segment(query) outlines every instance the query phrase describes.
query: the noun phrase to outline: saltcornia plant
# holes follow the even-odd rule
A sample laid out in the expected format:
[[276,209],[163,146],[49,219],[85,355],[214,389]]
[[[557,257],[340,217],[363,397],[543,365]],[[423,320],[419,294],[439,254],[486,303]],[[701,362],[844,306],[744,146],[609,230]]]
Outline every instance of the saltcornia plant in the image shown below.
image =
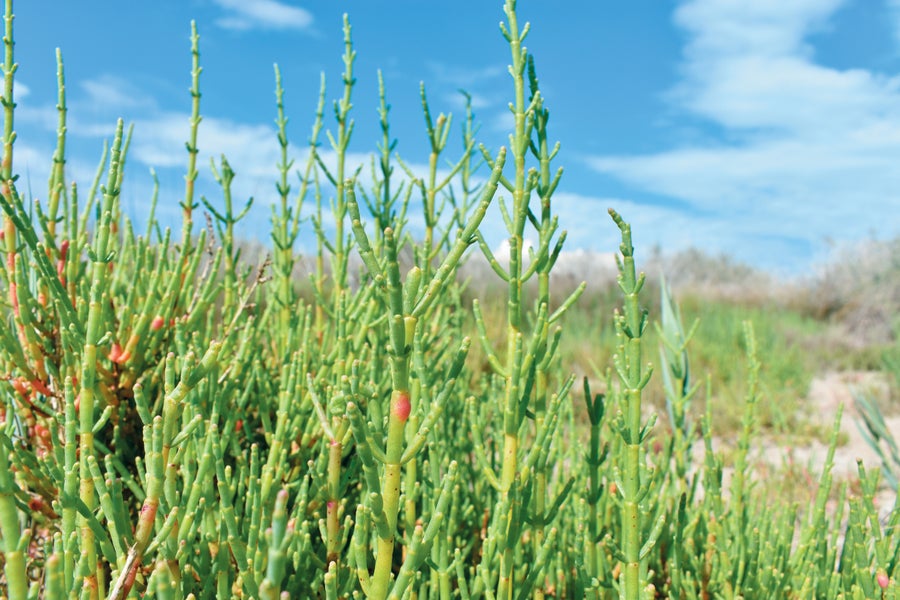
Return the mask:
[[[378,73],[380,141],[368,164],[353,164],[355,56],[349,20],[344,19],[341,91],[327,112],[328,87],[322,78],[305,162],[293,163],[281,74],[275,69],[276,174],[272,197],[271,258],[254,266],[241,256],[240,224],[252,201],[232,194],[241,167],[220,156],[210,165],[222,195],[194,197],[202,139],[200,36],[192,25],[191,111],[184,197],[151,199],[150,218],[140,230],[119,207],[131,130],[120,121],[87,189],[66,179],[66,86],[61,55],[58,59],[58,134],[46,199],[23,197],[15,173],[13,17],[11,0],[6,0],[3,72],[3,153],[0,171],[2,318],[0,322],[0,594],[11,599],[104,598],[517,598],[897,598],[900,510],[883,519],[874,503],[879,472],[861,467],[859,489],[840,487],[834,504],[830,454],[811,507],[778,505],[761,490],[751,471],[758,439],[759,363],[752,327],[742,337],[749,377],[733,477],[726,483],[724,454],[714,451],[712,390],[705,389],[706,414],[693,426],[688,409],[701,398],[676,300],[663,288],[660,353],[672,438],[655,426],[642,393],[650,376],[642,338],[648,324],[631,227],[612,210],[620,235],[621,308],[611,311],[619,345],[609,370],[584,386],[586,409],[571,393],[574,378],[558,353],[566,313],[585,288],[561,289],[553,276],[565,239],[554,211],[560,145],[551,143],[549,113],[514,0],[506,0],[501,31],[510,48],[513,130],[505,149],[481,146],[469,96],[458,150],[451,143],[453,116],[436,110],[420,88],[428,155],[423,172],[398,159],[384,80]],[[468,305],[456,271],[468,253],[481,251],[505,289],[502,325],[491,324],[481,302]],[[491,210],[500,213],[508,235],[509,256],[493,256],[480,226]],[[154,218],[157,202],[180,202],[183,218],[177,239]],[[305,236],[316,249],[308,282],[295,278],[299,241]],[[420,209],[424,231],[411,231],[409,216]],[[210,226],[196,228],[201,205]],[[319,149],[327,144],[335,159],[326,161]],[[481,360],[468,354],[474,338]]]

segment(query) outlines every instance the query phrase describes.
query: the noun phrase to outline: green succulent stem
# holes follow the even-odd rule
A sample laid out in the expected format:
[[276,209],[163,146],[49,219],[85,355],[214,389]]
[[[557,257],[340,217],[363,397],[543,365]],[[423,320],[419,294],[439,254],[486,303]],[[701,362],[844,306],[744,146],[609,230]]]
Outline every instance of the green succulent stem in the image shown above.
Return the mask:
[[[549,113],[515,0],[504,0],[503,33],[510,52],[512,130],[508,146],[489,151],[479,140],[473,113],[478,98],[466,93],[461,145],[449,143],[452,119],[419,87],[427,144],[415,161],[399,155],[382,73],[370,120],[377,131],[376,152],[360,166],[350,149],[356,64],[349,19],[343,18],[341,92],[334,105],[335,128],[324,133],[325,75],[301,165],[292,161],[282,72],[276,67],[270,259],[254,270],[240,241],[257,206],[234,204],[241,171],[223,156],[212,163],[213,186],[196,174],[200,130],[199,35],[192,25],[191,100],[184,198],[166,198],[155,176],[147,225],[130,222],[121,202],[132,188],[124,169],[132,132],[120,120],[86,188],[66,183],[68,113],[62,57],[57,53],[57,129],[46,200],[17,189],[13,160],[14,128],[12,2],[7,0],[4,33],[0,284],[0,597],[16,600],[175,598],[473,599],[614,598],[895,598],[900,571],[900,508],[882,504],[880,466],[859,464],[854,478],[835,484],[841,414],[834,422],[824,468],[789,464],[793,494],[815,494],[814,502],[776,503],[778,481],[756,477],[754,446],[768,425],[791,419],[766,394],[785,397],[769,319],[752,313],[740,336],[700,297],[705,327],[685,329],[674,293],[661,281],[658,358],[671,432],[646,416],[651,368],[644,362],[648,320],[630,225],[610,210],[621,237],[614,352],[609,365],[594,365],[597,338],[609,333],[591,304],[609,299],[603,289],[581,304],[585,283],[563,293],[558,269],[567,235],[554,209],[562,174],[549,133]],[[729,412],[730,385],[706,375],[706,412],[693,426],[691,404],[702,379],[695,374],[719,345],[728,359],[736,343],[746,349],[743,418],[730,432],[713,429]],[[857,403],[887,477],[899,455],[874,397]],[[571,403],[572,369],[584,355],[593,372],[584,382],[584,405]],[[461,268],[477,243],[491,282],[478,281],[481,265]],[[504,229],[508,253],[493,253],[493,215]],[[181,236],[160,219],[181,205]],[[192,229],[195,209],[202,204],[213,228]],[[731,433],[737,447],[721,453],[713,442]],[[689,361],[688,343],[697,337],[703,360]],[[691,449],[699,428],[704,458]],[[803,377],[791,358],[790,378]]]
[[182,246],[188,249],[191,245],[191,238],[193,231],[193,211],[197,206],[194,201],[195,186],[198,174],[196,163],[199,151],[198,144],[198,133],[201,120],[200,109],[201,94],[199,81],[202,70],[200,66],[199,35],[195,21],[191,21],[191,51],[192,59],[190,95],[191,99],[190,134],[186,146],[188,154],[188,164],[185,176],[185,186],[184,199],[181,204],[182,210]]
[[[101,207],[101,219],[92,249],[91,282],[90,301],[85,332],[85,345],[83,351],[78,413],[80,421],[79,438],[79,469],[81,480],[79,497],[88,510],[94,510],[96,503],[95,488],[88,465],[88,458],[94,455],[94,424],[99,384],[97,371],[98,365],[98,344],[103,333],[101,320],[106,291],[110,260],[110,244],[112,217],[118,195],[119,167],[123,133],[123,122],[119,120],[111,150],[109,173]],[[87,520],[81,518],[81,534],[87,565],[86,586],[95,592],[102,587],[102,572],[99,568],[94,540],[94,533]]]
[[636,272],[630,225],[625,222],[614,210],[610,209],[610,215],[620,230],[621,237],[618,284],[624,296],[622,314],[616,314],[616,328],[619,341],[619,351],[614,360],[621,382],[624,405],[624,412],[619,427],[623,441],[620,462],[620,475],[622,482],[621,496],[622,548],[623,564],[621,585],[628,600],[639,600],[647,583],[641,579],[641,555],[644,543],[643,530],[647,517],[642,511],[641,502],[647,491],[642,487],[641,475],[646,469],[643,460],[642,445],[647,433],[642,424],[642,391],[649,381],[652,370],[649,366],[644,370],[642,362],[642,337],[646,324],[646,312],[640,308],[639,294],[645,282],[644,274],[638,276]]
[[4,574],[8,589],[9,597],[14,598],[25,598],[28,590],[26,561],[21,539],[21,532],[18,512],[15,501],[16,486],[9,462],[9,455],[13,450],[11,442],[5,434],[0,433],[0,528],[4,557]]
[[[13,0],[6,0],[5,5],[3,46],[4,44],[4,61],[2,67],[4,78],[4,82],[2,102],[4,119],[3,144],[3,154],[0,160],[0,193],[11,206],[14,201],[12,187],[14,179],[13,168],[13,157],[14,143],[16,136],[14,129],[15,104],[14,99],[14,79],[18,65],[14,62],[13,13]],[[17,240],[15,226],[10,216],[3,214],[3,229],[7,266],[9,270],[9,281],[13,281]],[[10,284],[9,293],[11,303],[15,303],[15,288]]]
[[48,205],[47,222],[49,238],[55,241],[60,199],[64,200],[65,184],[65,166],[66,162],[65,153],[66,148],[67,116],[64,69],[61,51],[57,49],[56,55],[57,61],[57,76],[58,94],[57,109],[58,113],[57,136],[57,145],[53,158],[53,165],[48,186]]

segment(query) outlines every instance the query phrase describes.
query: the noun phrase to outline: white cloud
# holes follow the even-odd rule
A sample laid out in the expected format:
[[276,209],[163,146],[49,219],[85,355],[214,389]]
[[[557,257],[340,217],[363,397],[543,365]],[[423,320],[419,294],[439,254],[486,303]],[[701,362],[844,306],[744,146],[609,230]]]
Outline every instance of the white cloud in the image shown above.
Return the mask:
[[[241,235],[267,242],[269,233],[270,206],[278,200],[275,184],[279,176],[277,165],[280,155],[275,129],[270,125],[240,123],[227,119],[205,116],[199,125],[198,145],[196,198],[203,194],[215,207],[221,206],[222,190],[214,180],[210,166],[210,158],[214,160],[217,169],[221,169],[221,156],[225,156],[235,173],[231,188],[234,205],[237,211],[250,196],[254,198],[253,208],[239,227]],[[144,168],[153,168],[168,175],[171,182],[182,177],[171,175],[186,170],[188,156],[185,145],[189,132],[189,114],[172,112],[137,120],[130,153],[131,170],[138,162]],[[346,177],[350,176],[361,164],[360,183],[369,189],[371,153],[349,152],[345,158]],[[292,203],[299,189],[297,172],[305,167],[308,155],[308,148],[290,146],[289,155],[295,161],[289,177]],[[320,158],[332,174],[336,173],[337,155],[326,145],[318,151]],[[182,197],[184,187],[171,186],[164,202],[162,194],[159,206],[177,207],[176,200]],[[335,191],[324,175],[319,175],[325,212]],[[414,163],[407,166],[419,174],[427,172],[427,166]],[[304,214],[312,209],[314,203],[311,189],[304,208]],[[421,223],[410,222],[411,228],[421,230]],[[411,209],[411,216],[415,217],[420,211]],[[402,177],[402,172],[398,169],[395,176]],[[366,211],[361,197],[359,201]],[[313,244],[308,238],[305,243]]]
[[[198,145],[200,152],[198,164],[208,164],[210,154],[207,149],[215,148],[216,160],[223,153],[233,165],[240,165],[257,175],[261,164],[276,165],[277,143],[274,132],[270,126],[240,124],[226,119],[204,116],[199,126]],[[132,156],[149,166],[161,168],[185,165],[187,160],[185,146],[190,130],[189,114],[185,113],[167,113],[147,119],[140,119],[135,122],[135,134],[132,146]]]
[[227,11],[226,15],[215,22],[222,28],[238,30],[261,29],[284,29],[307,30],[311,28],[314,20],[312,14],[305,9],[274,0],[215,0],[216,4]]
[[592,167],[655,194],[678,199],[699,216],[683,224],[689,227],[705,219],[730,235],[724,237],[707,230],[727,249],[746,255],[756,243],[758,252],[773,254],[778,242],[819,246],[825,237],[862,237],[876,230],[888,235],[896,233],[900,223],[897,210],[900,187],[900,78],[861,69],[838,70],[818,63],[806,37],[826,27],[842,0],[761,0],[753,3],[734,0],[691,0],[676,10],[675,22],[689,33],[682,65],[683,80],[668,95],[674,105],[725,131],[721,142],[705,146],[687,145],[644,156],[595,156],[586,160]]
[[431,79],[439,83],[452,85],[470,92],[473,85],[498,79],[507,73],[506,69],[498,66],[476,67],[466,67],[448,64],[437,61],[428,61],[427,65],[434,75]]
[[693,36],[687,47],[688,60],[704,59],[713,55],[732,56],[767,54],[777,56],[801,52],[808,55],[811,49],[804,41],[806,36],[827,26],[828,19],[845,0],[793,0],[789,3],[778,0],[758,0],[754,2],[743,2],[739,0],[691,0],[682,4],[675,12],[675,22]]
[[85,80],[79,83],[80,88],[84,91],[87,97],[79,100],[78,109],[87,108],[96,111],[114,112],[139,108],[145,109],[155,107],[156,103],[154,99],[123,78],[111,75],[103,75],[97,78]]
[[13,94],[15,102],[18,102],[26,98],[30,93],[30,88],[26,85],[16,80]]
[[[497,92],[496,83],[505,83],[506,69],[497,66],[477,67],[467,67],[428,60],[427,65],[432,74],[428,81],[433,82],[433,86],[427,86],[425,91],[431,91],[433,87],[446,91],[441,94],[441,99],[451,105],[458,119],[463,119],[465,114],[466,98],[462,91],[470,94],[473,110],[477,121],[481,121],[481,115],[490,112],[501,112],[505,114],[509,112],[506,107],[507,101],[504,95]],[[491,130],[502,128],[500,117],[489,115],[487,127]],[[433,101],[429,95],[433,112],[437,112]],[[502,123],[511,122],[512,118],[501,121]]]
[[512,112],[507,109],[502,109],[501,111],[491,116],[488,120],[489,131],[508,133],[515,131],[515,118]]
[[20,98],[16,97],[15,121],[17,124],[26,123],[35,125],[42,131],[46,131],[55,132],[58,126],[58,122],[59,118],[57,109],[53,106],[48,105],[42,106],[37,106],[33,105],[28,102],[22,102]]
[[895,40],[896,42],[900,43],[900,0],[887,0],[887,6],[891,16]]
[[675,91],[675,96],[687,109],[727,127],[742,129],[767,129],[795,133],[841,133],[873,118],[889,115],[896,118],[900,113],[896,99],[900,80],[857,69],[840,71],[815,64],[812,50],[803,38],[823,27],[826,19],[838,8],[841,0],[800,0],[785,3],[775,0],[747,3],[728,0],[696,0],[680,7],[675,16],[676,22],[693,35],[686,48],[683,69],[685,80]]
[[[444,95],[444,100],[451,105],[463,115],[465,110],[467,100],[464,94],[457,92],[455,93],[449,93]],[[496,103],[484,95],[475,93],[466,90],[470,95],[473,112],[479,109],[486,108]]]

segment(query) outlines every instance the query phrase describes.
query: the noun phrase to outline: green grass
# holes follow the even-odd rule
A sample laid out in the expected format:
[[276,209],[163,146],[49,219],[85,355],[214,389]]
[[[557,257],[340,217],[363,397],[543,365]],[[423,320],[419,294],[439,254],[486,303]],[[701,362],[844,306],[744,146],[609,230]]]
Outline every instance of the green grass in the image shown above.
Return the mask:
[[[762,427],[781,433],[793,427],[812,379],[828,363],[806,349],[827,330],[827,325],[787,308],[767,306],[745,306],[726,299],[707,299],[688,296],[680,300],[683,318],[688,325],[697,320],[698,326],[690,345],[693,377],[702,379],[709,376],[714,405],[713,426],[724,436],[736,430],[740,422],[742,399],[747,386],[747,369],[742,359],[746,351],[742,337],[742,322],[751,321],[756,332],[760,356],[766,357],[759,374],[763,399],[759,416]],[[560,345],[561,360],[579,372],[600,380],[615,348],[615,336],[607,307],[617,304],[611,293],[588,295],[567,316],[568,335]],[[659,410],[666,406],[661,378],[654,378],[646,392],[649,404]],[[651,328],[646,333],[647,346],[654,349],[651,361],[658,362],[656,356],[660,341],[656,331]],[[651,306],[651,314],[659,314],[656,306]],[[695,417],[699,416],[701,409],[697,407]]]

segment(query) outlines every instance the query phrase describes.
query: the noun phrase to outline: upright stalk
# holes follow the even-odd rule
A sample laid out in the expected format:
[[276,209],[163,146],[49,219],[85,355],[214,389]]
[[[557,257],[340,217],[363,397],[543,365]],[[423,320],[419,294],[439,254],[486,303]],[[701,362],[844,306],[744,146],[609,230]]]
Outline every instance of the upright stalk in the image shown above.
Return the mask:
[[289,196],[291,189],[288,180],[294,161],[288,157],[289,144],[287,134],[288,119],[285,115],[281,71],[275,65],[277,115],[276,124],[278,130],[279,160],[278,165],[279,179],[275,186],[279,196],[278,210],[275,214],[271,235],[274,248],[273,271],[275,275],[277,292],[275,296],[278,316],[280,353],[286,355],[295,323],[297,313],[295,309],[296,299],[294,288],[293,268],[295,263],[294,246],[299,235],[299,227],[302,207],[312,181],[312,173],[315,168],[318,139],[323,120],[325,93],[324,78],[322,79],[316,112],[309,141],[309,152],[301,175],[300,188],[293,206],[289,205]]
[[[507,0],[504,9],[509,25],[501,24],[501,29],[510,46],[512,61],[510,70],[514,86],[514,99],[512,104],[515,126],[510,142],[514,174],[510,190],[513,202],[511,222],[507,223],[510,235],[509,243],[508,289],[505,398],[503,404],[503,443],[499,506],[504,506],[511,512],[504,518],[513,521],[512,509],[517,500],[514,486],[519,466],[519,434],[522,408],[521,395],[527,374],[522,372],[523,355],[522,308],[522,272],[524,232],[532,183],[526,173],[526,157],[529,147],[533,116],[525,98],[525,72],[527,61],[527,51],[522,45],[530,27],[527,23],[520,32],[518,25],[515,0]],[[515,585],[515,540],[504,540],[500,556],[498,598],[512,599]]]
[[[441,295],[452,278],[464,252],[475,238],[475,234],[496,192],[505,161],[505,149],[500,149],[490,179],[483,192],[478,208],[455,240],[446,256],[430,278],[423,278],[421,268],[413,267],[402,281],[397,257],[397,243],[392,227],[384,230],[385,257],[382,263],[376,257],[362,222],[352,183],[347,181],[348,203],[354,235],[363,261],[380,293],[388,312],[391,391],[384,448],[374,453],[381,460],[380,490],[370,490],[370,508],[376,522],[375,559],[374,572],[369,579],[367,571],[362,575],[368,597],[380,600],[387,598],[393,573],[393,552],[396,539],[403,465],[413,459],[426,440],[425,434],[440,414],[443,400],[462,366],[468,346],[468,340],[464,340],[461,350],[449,371],[449,378],[442,391],[433,401],[428,418],[424,419],[412,443],[407,445],[405,431],[412,408],[410,396],[410,360],[419,322]],[[351,421],[356,421],[353,431],[364,467],[370,471],[369,479],[374,480],[374,463],[366,449],[373,444],[363,426],[359,426],[357,407],[350,405]],[[417,527],[407,560],[425,560],[420,547],[422,531]],[[437,534],[433,522],[424,533],[426,541],[434,538]],[[448,495],[450,487],[445,484],[441,497]],[[398,597],[405,589],[396,590]]]
[[[526,114],[524,74],[526,63],[526,51],[521,44],[527,34],[528,25],[520,32],[517,25],[514,0],[508,0],[504,9],[508,19],[509,28],[501,24],[504,34],[510,45],[513,63],[511,69],[514,85],[514,113],[515,127],[511,141],[514,175],[512,190],[513,202],[511,237],[509,241],[508,302],[507,317],[507,372],[511,374],[516,370],[515,358],[517,342],[521,345],[522,297],[522,252],[524,232],[530,189],[526,184],[526,168],[525,164],[532,122],[527,122],[530,115]],[[507,377],[505,390],[504,437],[501,488],[504,495],[508,494],[516,474],[518,450],[518,392],[514,376]],[[501,562],[501,579],[512,575],[510,555],[505,562]]]
[[47,224],[50,237],[55,240],[55,236],[59,203],[65,187],[65,150],[67,129],[66,125],[67,111],[66,103],[64,69],[61,52],[57,48],[57,68],[58,100],[57,107],[58,115],[57,138],[57,147],[53,157],[53,166],[50,179],[49,187]]
[[[4,20],[5,30],[3,39],[4,47],[4,61],[2,67],[4,75],[4,90],[2,100],[4,112],[3,155],[0,165],[0,176],[2,176],[3,193],[8,199],[10,192],[6,185],[12,176],[13,152],[13,144],[15,139],[14,126],[14,110],[16,105],[13,97],[14,83],[14,75],[17,69],[18,65],[14,63],[13,15],[12,0],[6,0]],[[11,240],[6,240],[8,245]]]
[[641,485],[641,474],[644,469],[642,454],[642,443],[650,427],[642,428],[642,391],[649,381],[652,371],[648,364],[645,372],[642,365],[642,336],[647,324],[647,313],[639,307],[639,294],[645,282],[644,274],[636,275],[635,265],[630,226],[614,210],[609,210],[611,216],[621,231],[622,239],[620,251],[618,284],[624,295],[624,304],[622,314],[617,312],[615,322],[619,345],[614,361],[621,383],[621,393],[624,400],[624,414],[620,413],[618,427],[623,440],[619,471],[621,494],[622,552],[624,563],[620,580],[626,600],[638,600],[645,583],[641,579],[641,564],[642,552],[650,550],[642,547],[642,533],[646,518],[641,509],[640,503],[648,490]]
[[[4,20],[5,30],[3,39],[4,49],[4,61],[2,67],[4,78],[4,87],[3,96],[0,102],[3,107],[4,122],[3,137],[3,155],[0,161],[0,192],[11,206],[14,203],[10,186],[13,175],[13,146],[15,138],[14,125],[14,110],[16,105],[14,101],[14,76],[18,66],[14,61],[13,16],[12,0],[6,0]],[[4,215],[3,220],[3,231],[9,281],[9,290],[10,302],[14,307],[17,303],[15,293],[15,280],[16,232],[14,224],[8,216]]]
[[343,97],[334,103],[334,111],[338,126],[336,138],[329,132],[326,132],[336,157],[335,173],[331,175],[328,170],[324,169],[329,178],[335,186],[335,199],[332,207],[335,229],[334,241],[330,248],[333,254],[332,265],[332,278],[333,282],[332,299],[335,304],[341,293],[347,286],[347,241],[345,237],[345,223],[347,215],[347,186],[350,181],[346,174],[346,166],[347,152],[355,123],[349,116],[352,107],[351,96],[356,81],[353,75],[353,69],[356,53],[352,46],[351,27],[347,14],[343,19],[344,45],[345,49],[343,60],[345,69],[342,75],[343,89]]
[[[275,183],[279,198],[279,213],[273,208],[273,225],[271,234],[274,248],[274,258],[273,271],[276,277],[278,313],[279,343],[283,343],[283,339],[290,336],[291,326],[291,308],[294,302],[294,296],[291,278],[294,263],[293,246],[296,238],[298,220],[292,219],[292,213],[295,209],[297,219],[302,208],[302,195],[298,197],[297,207],[289,207],[288,200],[291,189],[288,179],[293,162],[288,156],[287,119],[284,112],[284,93],[280,69],[276,63],[275,68],[277,114],[275,122],[278,130],[277,138],[279,149],[279,160],[277,164],[280,179]],[[283,345],[281,349],[282,354],[287,350]],[[306,178],[301,184],[306,187]]]
[[479,185],[473,182],[473,175],[484,161],[478,161],[474,159],[476,152],[475,140],[479,127],[475,125],[471,94],[464,91],[460,92],[465,96],[466,116],[462,126],[462,137],[463,147],[467,149],[463,157],[459,173],[459,183],[461,195],[458,199],[451,194],[451,199],[454,203],[454,220],[460,229],[464,227],[466,217],[479,187]]
[[[102,322],[104,306],[107,301],[110,254],[111,221],[118,195],[117,185],[123,135],[123,123],[121,119],[117,123],[116,134],[112,146],[108,177],[97,232],[91,252],[91,285],[85,344],[83,349],[79,414],[79,469],[81,480],[79,497],[90,512],[96,507],[95,488],[90,473],[88,458],[94,456],[94,435],[96,402],[99,387],[97,346],[103,333]],[[80,517],[82,547],[86,557],[88,571],[85,577],[85,587],[91,590],[89,598],[97,598],[102,587],[103,570],[99,568],[93,531],[85,517]]]
[[200,121],[200,104],[201,94],[199,86],[199,78],[202,70],[200,66],[199,39],[196,22],[192,20],[191,25],[192,82],[190,93],[192,98],[189,139],[186,146],[189,155],[187,171],[185,177],[185,197],[181,204],[183,217],[182,230],[182,246],[185,251],[184,255],[186,260],[189,254],[186,250],[191,247],[191,240],[193,220],[192,219],[193,211],[197,206],[194,200],[195,183],[198,173],[196,166],[198,151],[197,139]]
[[[534,134],[537,141],[530,146],[539,164],[537,190],[540,199],[539,246],[544,251],[534,259],[538,283],[538,292],[536,302],[536,314],[545,313],[550,308],[551,294],[550,279],[552,270],[566,236],[563,231],[556,244],[556,249],[552,256],[544,256],[557,227],[557,220],[551,213],[551,197],[562,175],[561,167],[552,175],[550,164],[560,148],[558,143],[551,151],[547,135],[549,112],[543,105],[534,68],[533,58],[529,56],[528,71],[531,94],[531,101],[534,105]],[[548,318],[537,323],[539,340],[538,351],[541,355],[536,364],[535,381],[535,429],[540,432],[546,424],[549,397],[549,380],[555,365],[555,353],[548,348],[551,322]],[[547,511],[548,455],[543,455],[535,466],[535,486],[533,494],[534,533],[533,538],[534,554],[538,555],[545,542],[545,531]],[[536,586],[533,597],[538,600],[544,597],[542,586]],[[557,329],[557,340],[561,331]]]
[[224,253],[224,285],[225,291],[223,307],[223,313],[228,314],[236,305],[239,279],[237,259],[240,252],[234,249],[235,244],[234,225],[247,215],[252,205],[253,197],[249,198],[245,205],[237,215],[234,214],[232,192],[231,188],[235,173],[223,154],[221,158],[221,167],[217,168],[213,159],[209,160],[214,179],[221,186],[223,194],[224,208],[221,212],[203,197],[201,199],[217,228]]
[[440,244],[435,248],[435,229],[439,212],[436,205],[437,194],[440,188],[437,179],[440,155],[446,145],[453,117],[440,113],[435,122],[432,118],[423,82],[420,86],[420,92],[430,147],[427,181],[422,183],[422,188],[424,209],[425,233],[422,249],[422,259],[420,265],[427,277],[432,269],[432,262],[441,248]]
[[392,157],[398,141],[391,138],[389,115],[390,107],[386,100],[386,94],[382,72],[378,70],[379,101],[378,114],[382,137],[381,142],[377,144],[379,152],[378,161],[378,173],[373,170],[374,188],[378,196],[373,204],[369,207],[378,226],[375,232],[377,247],[381,248],[383,232],[393,221],[398,215],[394,213],[396,201],[402,192],[403,182],[395,192],[392,187],[394,168],[392,164]]
[[9,455],[12,450],[12,445],[5,433],[0,432],[0,534],[1,538],[0,542],[5,560],[3,572],[9,597],[15,599],[26,598],[28,587],[27,571],[24,550],[20,539],[21,535],[19,516],[15,499],[16,486],[9,462]]

